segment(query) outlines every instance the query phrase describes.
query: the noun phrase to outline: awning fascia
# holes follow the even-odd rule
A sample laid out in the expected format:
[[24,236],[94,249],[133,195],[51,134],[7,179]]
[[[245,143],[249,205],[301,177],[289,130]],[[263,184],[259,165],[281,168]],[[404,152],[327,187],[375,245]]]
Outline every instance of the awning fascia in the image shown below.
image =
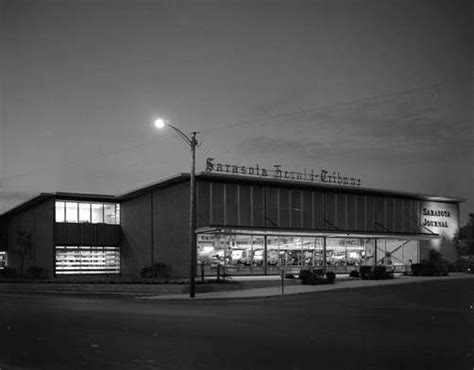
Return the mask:
[[441,235],[434,233],[403,233],[375,232],[371,233],[355,231],[323,230],[291,229],[269,228],[238,227],[214,225],[197,228],[196,231],[197,234],[211,234],[209,233],[227,234],[260,235],[260,236],[269,235],[296,236],[341,238],[383,239],[424,240],[430,240],[439,239]]

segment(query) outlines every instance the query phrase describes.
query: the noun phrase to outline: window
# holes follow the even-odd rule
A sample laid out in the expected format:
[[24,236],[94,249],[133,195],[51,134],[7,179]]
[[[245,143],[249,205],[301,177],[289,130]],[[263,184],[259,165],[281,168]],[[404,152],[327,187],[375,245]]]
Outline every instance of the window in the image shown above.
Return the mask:
[[115,207],[115,222],[116,220],[115,224],[120,224],[120,204],[116,204]]
[[79,222],[84,223],[90,223],[91,221],[91,205],[88,203],[79,203]]
[[60,275],[67,274],[120,274],[120,252],[118,247],[112,246],[56,246],[55,273]]
[[66,202],[66,222],[71,223],[77,223],[78,221],[78,204],[75,202]]
[[108,224],[116,224],[116,217],[115,204],[104,204],[104,222]]
[[60,201],[56,201],[55,210],[55,214],[56,222],[65,222],[65,202]]
[[97,223],[116,224],[120,224],[120,205],[115,203],[109,203],[101,204],[103,203],[84,202],[62,201],[56,201],[55,208],[55,216],[56,222],[77,223]]
[[3,268],[7,267],[7,252],[5,251],[0,251],[0,270],[5,269]]
[[95,223],[103,223],[104,221],[103,208],[104,210],[103,204],[92,204],[92,222]]

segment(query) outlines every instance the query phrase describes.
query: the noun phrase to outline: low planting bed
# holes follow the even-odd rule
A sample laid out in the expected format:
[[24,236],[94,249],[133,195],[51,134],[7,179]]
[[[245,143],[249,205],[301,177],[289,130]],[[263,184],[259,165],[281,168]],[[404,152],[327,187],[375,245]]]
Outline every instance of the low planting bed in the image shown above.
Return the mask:
[[324,274],[324,271],[319,269],[312,270],[301,270],[299,274],[299,278],[302,284],[305,285],[333,284],[335,282],[336,276],[335,272],[329,271]]

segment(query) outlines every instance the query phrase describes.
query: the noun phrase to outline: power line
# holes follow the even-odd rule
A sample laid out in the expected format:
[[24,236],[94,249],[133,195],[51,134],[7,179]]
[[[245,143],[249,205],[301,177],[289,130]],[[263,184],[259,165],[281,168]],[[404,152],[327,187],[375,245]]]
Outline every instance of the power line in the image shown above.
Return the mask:
[[427,86],[410,89],[391,93],[383,94],[365,98],[356,99],[344,102],[327,105],[325,106],[313,107],[297,111],[282,113],[256,119],[231,123],[200,130],[200,133],[204,133],[215,130],[232,128],[242,126],[247,126],[263,122],[302,115],[308,113],[312,113],[330,110],[336,108],[355,105],[363,103],[395,97],[400,95],[404,95],[422,91],[429,90],[449,85],[473,81],[474,77],[469,77],[471,78],[440,83]]
[[[297,116],[308,113],[312,113],[330,110],[336,108],[355,105],[394,97],[404,95],[410,94],[422,91],[427,91],[445,86],[473,81],[474,76],[466,79],[462,79],[444,82],[421,87],[368,97],[323,106],[313,107],[301,110],[277,114],[270,116],[244,121],[230,123],[205,129],[199,131],[200,134],[207,133],[217,130],[234,128],[235,127],[248,126],[264,122]],[[162,138],[153,140],[101,154],[93,157],[68,161],[60,164],[60,167],[65,167],[73,165],[79,165],[86,162],[128,151],[151,145],[156,145],[156,143],[165,140],[166,136]],[[0,180],[4,180],[27,176],[49,170],[53,167],[44,167],[37,169],[28,171],[18,174],[0,177]]]

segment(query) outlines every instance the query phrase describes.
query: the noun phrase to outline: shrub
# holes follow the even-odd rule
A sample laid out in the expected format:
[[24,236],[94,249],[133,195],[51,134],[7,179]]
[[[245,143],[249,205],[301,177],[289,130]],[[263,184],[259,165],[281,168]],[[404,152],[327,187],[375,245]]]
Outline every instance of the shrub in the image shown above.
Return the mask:
[[388,271],[386,266],[385,265],[381,265],[373,266],[368,265],[364,266],[360,266],[360,272],[362,279],[373,279],[371,280],[388,279],[393,278],[394,276],[392,271]]
[[354,277],[356,278],[360,277],[360,275],[359,271],[355,270],[352,270],[349,274],[350,277]]
[[330,271],[326,273],[326,279],[328,283],[333,284],[335,282],[336,276],[335,272],[331,271]]
[[414,263],[416,264],[411,264],[411,270],[413,275],[416,276],[420,276],[421,271],[422,267],[421,263]]
[[376,265],[378,266],[374,266],[372,272],[372,279],[378,280],[380,279],[384,279],[388,278],[386,266],[382,265]]
[[170,275],[170,270],[171,270],[169,266],[163,263],[157,263],[152,265],[144,267],[140,272],[140,276],[144,278],[168,278]]
[[367,279],[371,278],[372,270],[372,266],[368,265],[367,265],[360,266],[360,270],[359,268],[361,278],[363,279]]
[[306,281],[307,282],[312,278],[313,272],[309,270],[301,270],[299,274],[299,279],[302,280],[302,281],[304,285]]
[[303,285],[312,285],[334,283],[336,277],[335,273],[331,271],[326,273],[326,278],[322,270],[300,270],[299,277]]
[[0,269],[0,277],[5,278],[12,278],[17,277],[17,272],[14,268],[6,267],[2,269]]
[[447,262],[441,258],[441,253],[434,251],[430,251],[430,256],[428,260],[423,260],[419,263],[411,265],[411,269],[414,276],[443,276],[448,275],[449,271],[449,266]]
[[45,269],[41,267],[37,266],[32,266],[28,268],[26,277],[31,278],[44,279],[48,278],[48,271]]

